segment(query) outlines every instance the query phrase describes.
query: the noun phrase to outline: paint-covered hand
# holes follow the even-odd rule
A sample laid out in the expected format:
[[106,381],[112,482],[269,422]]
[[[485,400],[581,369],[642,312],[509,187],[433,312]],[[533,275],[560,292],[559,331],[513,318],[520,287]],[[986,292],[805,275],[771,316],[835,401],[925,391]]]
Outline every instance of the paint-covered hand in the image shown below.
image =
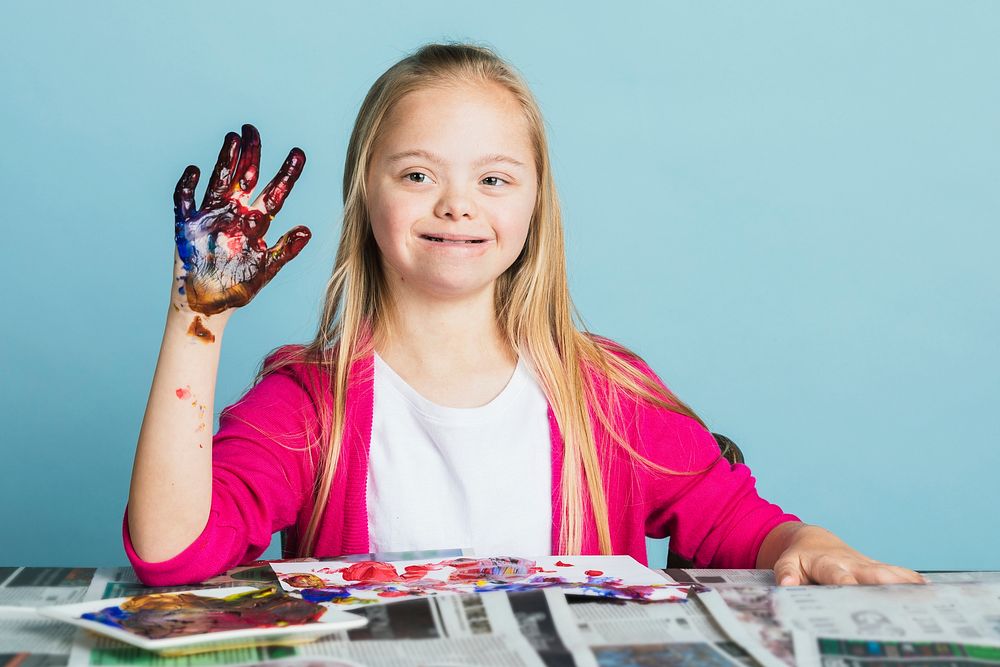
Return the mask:
[[242,137],[233,132],[227,133],[200,209],[195,209],[194,196],[199,177],[199,168],[190,164],[184,171],[176,187],[174,196],[176,255],[173,302],[177,307],[209,315],[245,305],[265,286],[285,264],[299,253],[312,236],[305,226],[294,227],[269,248],[263,239],[269,225],[281,207],[305,165],[305,155],[300,148],[292,148],[278,173],[251,204],[250,197],[258,179],[261,143],[257,129],[248,123],[242,126]]

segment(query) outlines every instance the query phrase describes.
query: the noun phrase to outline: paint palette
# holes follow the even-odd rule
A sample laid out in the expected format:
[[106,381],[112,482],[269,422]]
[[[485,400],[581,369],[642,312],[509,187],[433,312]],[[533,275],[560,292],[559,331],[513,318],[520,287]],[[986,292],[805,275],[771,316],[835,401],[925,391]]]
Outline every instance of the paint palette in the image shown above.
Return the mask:
[[249,646],[304,643],[335,632],[363,627],[368,619],[337,609],[332,609],[285,594],[278,588],[229,587],[172,593],[160,593],[38,608],[38,613],[138,647],[168,655],[177,655]]

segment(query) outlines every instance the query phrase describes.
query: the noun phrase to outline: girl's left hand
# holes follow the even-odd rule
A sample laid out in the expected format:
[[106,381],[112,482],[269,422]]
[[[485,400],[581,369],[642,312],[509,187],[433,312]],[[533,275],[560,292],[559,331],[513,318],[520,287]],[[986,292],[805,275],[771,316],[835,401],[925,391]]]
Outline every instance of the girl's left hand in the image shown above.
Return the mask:
[[796,523],[778,525],[767,537],[761,548],[761,560],[768,560],[767,552],[779,554],[773,562],[776,583],[783,586],[801,585],[810,583],[834,585],[868,584],[927,583],[921,575],[909,569],[880,562],[865,556],[848,545],[831,532],[818,526]]

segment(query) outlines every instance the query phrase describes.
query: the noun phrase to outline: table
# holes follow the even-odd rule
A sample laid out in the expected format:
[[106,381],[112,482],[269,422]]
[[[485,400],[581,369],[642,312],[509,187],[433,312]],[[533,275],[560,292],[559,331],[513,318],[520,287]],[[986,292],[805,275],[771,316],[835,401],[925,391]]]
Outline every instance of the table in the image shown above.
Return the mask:
[[[664,570],[664,577],[708,587],[695,601],[679,604],[613,603],[567,597],[554,588],[544,592],[427,598],[363,608],[369,626],[300,647],[261,647],[225,651],[200,657],[164,659],[31,614],[30,607],[191,588],[148,589],[140,584],[130,568],[0,567],[0,667],[113,664],[186,665],[304,664],[319,665],[444,665],[467,664],[557,665],[760,664],[777,667],[789,664],[854,665],[1000,665],[1000,572],[925,572],[933,584],[928,587],[897,587],[889,596],[878,587],[803,587],[776,589],[770,570]],[[264,561],[237,568],[203,585],[269,585],[276,581]],[[939,638],[961,630],[963,641],[918,641],[914,628],[928,636],[937,622]],[[847,623],[868,633],[867,639],[842,637]],[[915,602],[920,595],[930,601],[922,611]],[[804,626],[789,630],[790,622]]]

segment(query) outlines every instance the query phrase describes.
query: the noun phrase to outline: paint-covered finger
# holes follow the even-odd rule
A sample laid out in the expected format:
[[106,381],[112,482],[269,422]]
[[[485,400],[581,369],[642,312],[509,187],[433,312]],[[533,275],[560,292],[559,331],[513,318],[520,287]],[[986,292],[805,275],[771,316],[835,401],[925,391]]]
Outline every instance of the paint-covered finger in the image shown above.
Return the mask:
[[263,250],[266,250],[266,245],[263,240],[263,237],[266,233],[272,217],[258,210],[250,210],[248,213],[240,218],[240,227],[243,233],[249,240],[258,242]]
[[267,185],[256,199],[252,207],[257,210],[262,210],[271,217],[275,216],[280,210],[286,198],[303,170],[306,159],[304,152],[300,148],[296,147],[291,149],[285,161],[275,177]]
[[268,260],[265,269],[265,282],[270,280],[285,264],[299,254],[311,238],[311,233],[307,227],[297,226],[284,234],[267,253]]
[[203,200],[202,209],[215,208],[226,200],[231,187],[240,152],[240,136],[233,131],[226,134]]
[[236,176],[238,180],[234,185],[234,193],[242,193],[247,196],[255,187],[258,179],[261,145],[259,131],[251,124],[243,124],[242,129],[241,152],[238,164],[236,168]]
[[182,222],[188,220],[195,207],[194,195],[200,174],[198,167],[194,165],[188,165],[185,169],[176,185],[174,193],[174,202],[175,222]]

